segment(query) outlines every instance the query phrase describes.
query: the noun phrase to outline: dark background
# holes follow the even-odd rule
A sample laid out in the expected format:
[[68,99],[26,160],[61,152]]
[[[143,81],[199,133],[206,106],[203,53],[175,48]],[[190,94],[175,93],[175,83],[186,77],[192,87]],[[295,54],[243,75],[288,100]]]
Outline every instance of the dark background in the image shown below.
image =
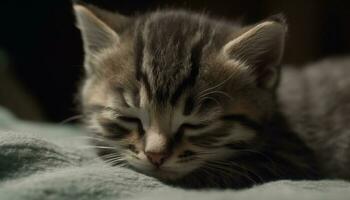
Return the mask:
[[[83,57],[82,46],[79,32],[74,26],[74,19],[70,0],[47,0],[43,1],[11,0],[0,0],[0,105],[7,107],[21,118],[32,120],[43,120],[59,122],[76,114],[75,104],[73,100],[82,72],[82,61]],[[140,13],[162,7],[173,8],[183,8],[194,10],[205,11],[215,16],[233,20],[238,18],[247,23],[252,23],[277,13],[284,13],[288,19],[289,33],[285,56],[285,63],[300,65],[320,59],[324,57],[346,55],[350,50],[350,16],[347,1],[328,0],[291,0],[287,1],[269,0],[232,0],[228,1],[212,0],[178,0],[174,1],[164,0],[101,0],[89,1],[83,1],[92,3],[104,8],[120,12],[124,14],[131,14]]]

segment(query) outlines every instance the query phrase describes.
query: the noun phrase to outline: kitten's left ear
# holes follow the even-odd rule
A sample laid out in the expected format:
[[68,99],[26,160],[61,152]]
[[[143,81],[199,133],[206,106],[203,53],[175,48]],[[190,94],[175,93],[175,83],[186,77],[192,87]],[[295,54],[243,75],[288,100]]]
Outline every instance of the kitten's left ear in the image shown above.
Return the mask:
[[226,44],[223,48],[224,54],[230,59],[234,59],[246,63],[256,76],[258,85],[268,89],[275,88],[277,84],[279,75],[279,65],[283,55],[286,32],[287,32],[287,26],[283,17],[281,16],[276,16],[256,25],[244,28],[242,33],[237,37]]
[[77,21],[77,26],[81,31],[83,39],[85,53],[89,55],[97,53],[102,50],[116,45],[119,43],[119,35],[109,26],[99,18],[88,8],[81,5],[74,5],[74,9]]

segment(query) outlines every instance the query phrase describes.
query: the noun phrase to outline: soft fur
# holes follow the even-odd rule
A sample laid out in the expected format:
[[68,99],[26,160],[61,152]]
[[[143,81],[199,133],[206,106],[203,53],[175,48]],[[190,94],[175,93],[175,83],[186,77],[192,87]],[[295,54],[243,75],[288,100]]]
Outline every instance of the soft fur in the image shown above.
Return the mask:
[[333,59],[327,59],[307,66],[303,68],[295,68],[286,66],[283,70],[279,93],[281,105],[283,112],[289,120],[291,125],[295,131],[306,144],[314,151],[323,175],[328,178],[335,178],[350,179],[350,171],[348,167],[350,166],[350,77],[350,58]]

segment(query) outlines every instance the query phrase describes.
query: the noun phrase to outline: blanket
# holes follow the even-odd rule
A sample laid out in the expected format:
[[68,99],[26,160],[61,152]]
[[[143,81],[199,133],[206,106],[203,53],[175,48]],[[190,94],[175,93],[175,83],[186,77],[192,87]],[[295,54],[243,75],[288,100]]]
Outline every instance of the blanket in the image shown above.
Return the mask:
[[295,181],[283,180],[269,183],[242,190],[186,190],[165,185],[155,179],[125,168],[108,166],[97,157],[87,142],[84,132],[78,127],[63,125],[43,124],[20,121],[4,110],[0,108],[0,200],[33,200],[80,199],[84,200],[111,199],[152,200],[165,199],[169,200],[182,199],[198,199],[202,200],[213,199],[223,200],[228,199],[236,200],[267,199],[299,199],[317,200],[326,199],[350,199],[350,183],[340,180],[304,181]]

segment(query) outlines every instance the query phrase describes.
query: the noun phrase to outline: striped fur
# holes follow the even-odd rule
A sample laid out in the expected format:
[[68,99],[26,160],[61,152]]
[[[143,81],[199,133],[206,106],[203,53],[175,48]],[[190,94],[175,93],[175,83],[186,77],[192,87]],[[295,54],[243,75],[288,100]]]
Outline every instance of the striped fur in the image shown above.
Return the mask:
[[[96,7],[75,5],[78,26],[81,30],[84,42],[86,76],[81,91],[81,102],[87,126],[94,137],[93,141],[102,158],[113,165],[121,164],[169,183],[190,187],[232,187],[239,188],[283,178],[315,178],[317,174],[311,152],[289,129],[276,110],[275,88],[278,82],[279,64],[282,56],[286,26],[281,17],[266,20],[254,25],[243,27],[238,24],[212,19],[204,15],[181,11],[159,11],[131,18],[109,13]],[[150,157],[156,154],[161,156],[161,164],[155,165]]]

